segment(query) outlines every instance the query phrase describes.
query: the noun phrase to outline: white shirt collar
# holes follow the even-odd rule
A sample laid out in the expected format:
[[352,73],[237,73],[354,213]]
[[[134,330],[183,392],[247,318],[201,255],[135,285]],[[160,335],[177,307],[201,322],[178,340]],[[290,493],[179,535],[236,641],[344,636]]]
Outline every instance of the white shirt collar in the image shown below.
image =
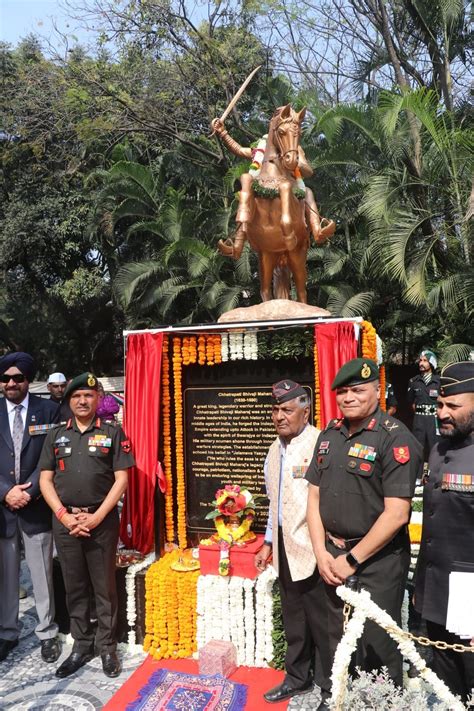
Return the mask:
[[25,409],[25,412],[28,408],[29,402],[29,393],[28,391],[23,401],[20,403],[15,404],[6,398],[5,399],[6,402],[8,415],[10,415],[14,410],[17,404],[21,404]]

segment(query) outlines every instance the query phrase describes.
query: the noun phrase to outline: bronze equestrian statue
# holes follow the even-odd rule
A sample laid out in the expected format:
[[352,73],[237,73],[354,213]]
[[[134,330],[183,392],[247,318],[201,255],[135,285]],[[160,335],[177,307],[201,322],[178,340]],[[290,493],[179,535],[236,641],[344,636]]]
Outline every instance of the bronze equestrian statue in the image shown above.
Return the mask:
[[229,150],[238,156],[254,160],[249,171],[240,177],[241,187],[239,203],[236,217],[237,229],[232,238],[219,242],[218,248],[224,255],[239,259],[246,239],[259,256],[260,285],[262,302],[277,298],[289,299],[290,290],[290,271],[293,277],[299,302],[307,303],[306,282],[306,261],[310,230],[317,245],[323,243],[335,232],[335,222],[320,217],[313,192],[304,185],[303,178],[310,177],[313,172],[299,143],[302,123],[306,109],[296,112],[289,104],[276,110],[270,122],[268,136],[263,138],[256,150],[241,146],[227,132],[221,119],[217,118],[212,121],[213,132],[217,134]]

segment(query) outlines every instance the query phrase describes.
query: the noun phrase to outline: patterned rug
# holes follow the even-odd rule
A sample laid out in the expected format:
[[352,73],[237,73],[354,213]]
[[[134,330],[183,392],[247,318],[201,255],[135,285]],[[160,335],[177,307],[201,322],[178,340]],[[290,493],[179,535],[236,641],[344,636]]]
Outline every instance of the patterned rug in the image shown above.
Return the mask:
[[218,675],[212,676],[197,676],[163,669],[159,669],[152,674],[147,683],[139,692],[136,700],[127,706],[127,711],[240,711],[245,708],[247,693],[246,685],[233,683]]

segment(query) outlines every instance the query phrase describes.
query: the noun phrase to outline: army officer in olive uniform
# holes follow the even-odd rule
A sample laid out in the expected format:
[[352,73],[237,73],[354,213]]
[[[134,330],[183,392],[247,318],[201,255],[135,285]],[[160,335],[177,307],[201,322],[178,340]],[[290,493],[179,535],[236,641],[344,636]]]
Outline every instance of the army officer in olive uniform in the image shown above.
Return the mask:
[[[421,545],[416,574],[415,607],[426,621],[428,636],[433,640],[466,645],[470,642],[446,630],[449,593],[449,577],[451,572],[474,573],[474,361],[446,364],[441,373],[441,384],[437,407],[441,437],[440,442],[433,448],[429,461],[429,472],[423,495],[423,528]],[[433,667],[435,672],[455,694],[459,695],[465,703],[474,685],[474,653],[463,653],[433,648]],[[472,599],[465,599],[466,607],[472,607]]]
[[[127,469],[135,463],[130,453],[130,444],[120,427],[96,417],[99,396],[97,379],[92,373],[84,373],[71,381],[65,393],[74,417],[47,435],[40,461],[41,474],[40,485],[43,496],[55,515],[53,519],[53,533],[63,574],[66,591],[66,602],[71,622],[71,632],[74,642],[72,654],[57,668],[56,675],[62,678],[74,673],[94,657],[94,644],[101,655],[103,670],[107,676],[114,677],[122,671],[116,651],[117,598],[115,576],[119,521],[116,505],[127,486]],[[91,592],[95,595],[98,623],[96,637],[90,621],[90,606]]]
[[[320,574],[324,581],[325,594],[323,616],[327,626],[321,637],[320,648],[325,679],[322,689],[321,711],[328,708],[327,701],[330,694],[330,674],[336,648],[342,636],[343,624],[343,603],[334,590],[350,576],[357,575],[361,586],[370,592],[373,600],[400,623],[402,604],[410,557],[407,526],[416,479],[421,473],[422,461],[421,446],[405,426],[379,409],[379,370],[374,360],[357,358],[348,362],[339,370],[332,385],[343,419],[333,420],[319,436],[311,463],[306,476],[311,485],[309,489],[307,519]],[[402,660],[396,645],[384,631],[371,622],[367,622],[356,655],[356,665],[368,671],[386,666],[391,677],[398,685],[402,685]]]

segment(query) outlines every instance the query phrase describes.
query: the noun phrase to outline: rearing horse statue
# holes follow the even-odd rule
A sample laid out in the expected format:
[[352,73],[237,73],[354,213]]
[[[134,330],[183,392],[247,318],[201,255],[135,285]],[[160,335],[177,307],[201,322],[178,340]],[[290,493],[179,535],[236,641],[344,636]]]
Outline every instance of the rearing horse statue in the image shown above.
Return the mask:
[[219,250],[227,256],[239,259],[246,239],[259,256],[260,287],[262,302],[277,298],[288,299],[290,294],[290,271],[294,279],[298,302],[307,303],[306,280],[306,259],[311,231],[317,244],[323,244],[335,232],[335,222],[320,217],[312,191],[304,185],[303,178],[311,176],[313,172],[299,143],[302,123],[306,109],[296,112],[288,105],[276,110],[270,122],[268,136],[263,138],[256,150],[240,146],[227,132],[221,119],[213,119],[212,130],[218,134],[228,149],[238,156],[254,160],[249,172],[242,174],[239,206],[236,214],[237,229],[232,238],[218,242]]

